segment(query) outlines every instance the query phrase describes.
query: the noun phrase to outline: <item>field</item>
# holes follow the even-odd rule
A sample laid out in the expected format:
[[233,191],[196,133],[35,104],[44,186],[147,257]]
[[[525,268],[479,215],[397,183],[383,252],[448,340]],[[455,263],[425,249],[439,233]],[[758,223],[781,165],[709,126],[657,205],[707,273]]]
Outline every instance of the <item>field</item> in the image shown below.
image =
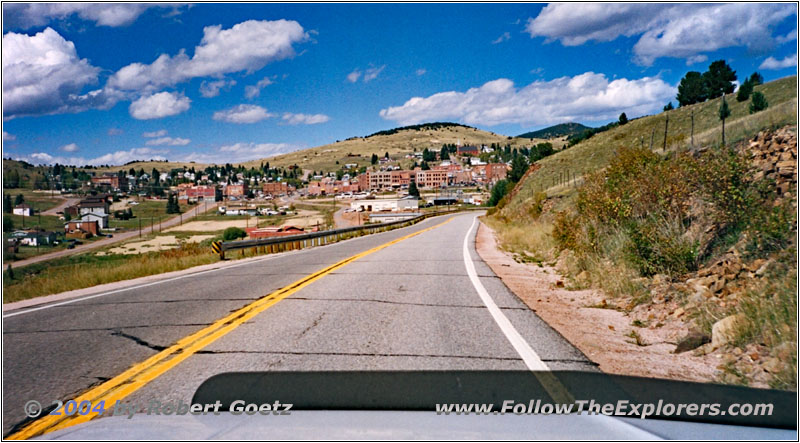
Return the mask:
[[[134,229],[138,229],[140,221],[142,228],[152,225],[157,226],[159,222],[178,216],[178,214],[166,214],[166,200],[141,200],[139,204],[126,206],[131,208],[134,216],[135,217],[127,220],[120,220],[113,217],[109,217],[109,225],[111,228]],[[200,206],[194,205],[190,206],[181,203],[180,208],[184,215],[192,214]],[[121,203],[115,203],[117,206]]]

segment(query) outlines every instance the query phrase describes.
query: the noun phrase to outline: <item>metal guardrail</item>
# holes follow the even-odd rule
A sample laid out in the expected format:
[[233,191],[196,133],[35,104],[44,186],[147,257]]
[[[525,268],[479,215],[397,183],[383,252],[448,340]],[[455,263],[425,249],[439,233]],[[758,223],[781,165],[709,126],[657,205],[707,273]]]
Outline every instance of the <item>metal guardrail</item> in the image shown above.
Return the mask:
[[467,211],[482,210],[487,208],[460,208],[453,211],[439,211],[427,213],[410,219],[377,224],[371,224],[303,234],[258,239],[217,242],[213,246],[212,250],[219,255],[221,260],[225,259],[226,251],[240,250],[243,256],[245,249],[251,249],[254,254],[263,253],[273,253],[324,245],[355,237],[388,231],[412,225],[431,217],[444,215]]

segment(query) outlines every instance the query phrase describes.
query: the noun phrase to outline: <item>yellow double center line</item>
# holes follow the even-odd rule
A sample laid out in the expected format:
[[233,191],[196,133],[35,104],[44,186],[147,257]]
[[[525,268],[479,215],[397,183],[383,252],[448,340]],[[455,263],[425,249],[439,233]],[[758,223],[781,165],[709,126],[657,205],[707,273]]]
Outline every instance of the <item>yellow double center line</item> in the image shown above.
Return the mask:
[[[267,295],[217,321],[205,328],[180,340],[173,345],[142,362],[135,365],[121,374],[87,391],[74,399],[77,404],[87,400],[94,407],[103,401],[106,409],[111,408],[119,400],[123,399],[202,349],[278,302],[328,274],[354,261],[405,240],[441,226],[451,221],[452,217],[442,223],[417,231],[350,257],[305,277],[289,285]],[[19,431],[9,436],[8,439],[26,439],[85,422],[94,418],[100,413],[91,411],[84,415],[77,414],[69,416],[63,415],[63,409],[60,415],[47,415],[27,425]]]

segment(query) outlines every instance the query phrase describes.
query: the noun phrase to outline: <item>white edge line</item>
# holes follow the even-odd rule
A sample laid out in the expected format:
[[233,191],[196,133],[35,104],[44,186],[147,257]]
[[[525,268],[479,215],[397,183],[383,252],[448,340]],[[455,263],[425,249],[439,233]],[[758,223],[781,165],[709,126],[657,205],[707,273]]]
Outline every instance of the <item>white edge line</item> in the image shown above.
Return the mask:
[[[3,319],[50,308],[60,306],[126,291],[133,290],[174,281],[185,278],[198,276],[207,273],[219,271],[278,258],[284,256],[284,254],[277,254],[250,261],[198,272],[192,273],[139,285],[137,285],[110,291],[72,299],[61,302],[50,304],[28,309],[22,308],[11,313],[2,315]],[[350,240],[355,240],[363,237],[357,237],[345,240],[316,247],[317,248],[323,248],[327,246],[332,246]],[[372,235],[378,235],[387,233],[392,231],[380,232]],[[289,253],[301,252],[301,250],[296,251],[286,251]],[[420,225],[418,224],[412,226]]]
[[476,270],[469,251],[469,240],[477,221],[476,216],[464,239],[463,246],[463,256],[468,276],[484,304],[495,321],[511,344],[531,371],[549,371],[548,367],[541,359],[520,334],[506,316],[501,311],[478,278]]

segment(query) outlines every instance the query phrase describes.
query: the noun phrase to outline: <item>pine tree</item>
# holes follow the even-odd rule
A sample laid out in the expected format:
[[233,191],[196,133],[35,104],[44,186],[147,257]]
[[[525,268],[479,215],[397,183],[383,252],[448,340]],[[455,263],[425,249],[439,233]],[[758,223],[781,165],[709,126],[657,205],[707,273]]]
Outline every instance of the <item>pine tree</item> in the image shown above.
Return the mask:
[[743,82],[740,86],[737,92],[737,101],[742,102],[747,101],[750,97],[750,96],[753,91],[753,85],[749,78]]
[[719,116],[722,122],[722,145],[725,146],[725,120],[729,117],[731,113],[723,94],[721,105],[719,109]]
[[733,92],[736,84],[732,83],[737,79],[736,72],[732,70],[730,66],[723,60],[718,60],[711,63],[707,72],[703,73],[703,79],[707,95],[710,100]]
[[621,125],[625,125],[628,121],[628,119],[625,113],[624,112],[620,114],[619,119],[619,124]]
[[420,197],[420,193],[416,183],[413,179],[410,183],[408,193],[410,196],[414,196],[418,198]]
[[769,105],[764,95],[760,92],[754,92],[752,95],[752,100],[749,106],[749,110],[750,114],[751,114],[767,109]]

